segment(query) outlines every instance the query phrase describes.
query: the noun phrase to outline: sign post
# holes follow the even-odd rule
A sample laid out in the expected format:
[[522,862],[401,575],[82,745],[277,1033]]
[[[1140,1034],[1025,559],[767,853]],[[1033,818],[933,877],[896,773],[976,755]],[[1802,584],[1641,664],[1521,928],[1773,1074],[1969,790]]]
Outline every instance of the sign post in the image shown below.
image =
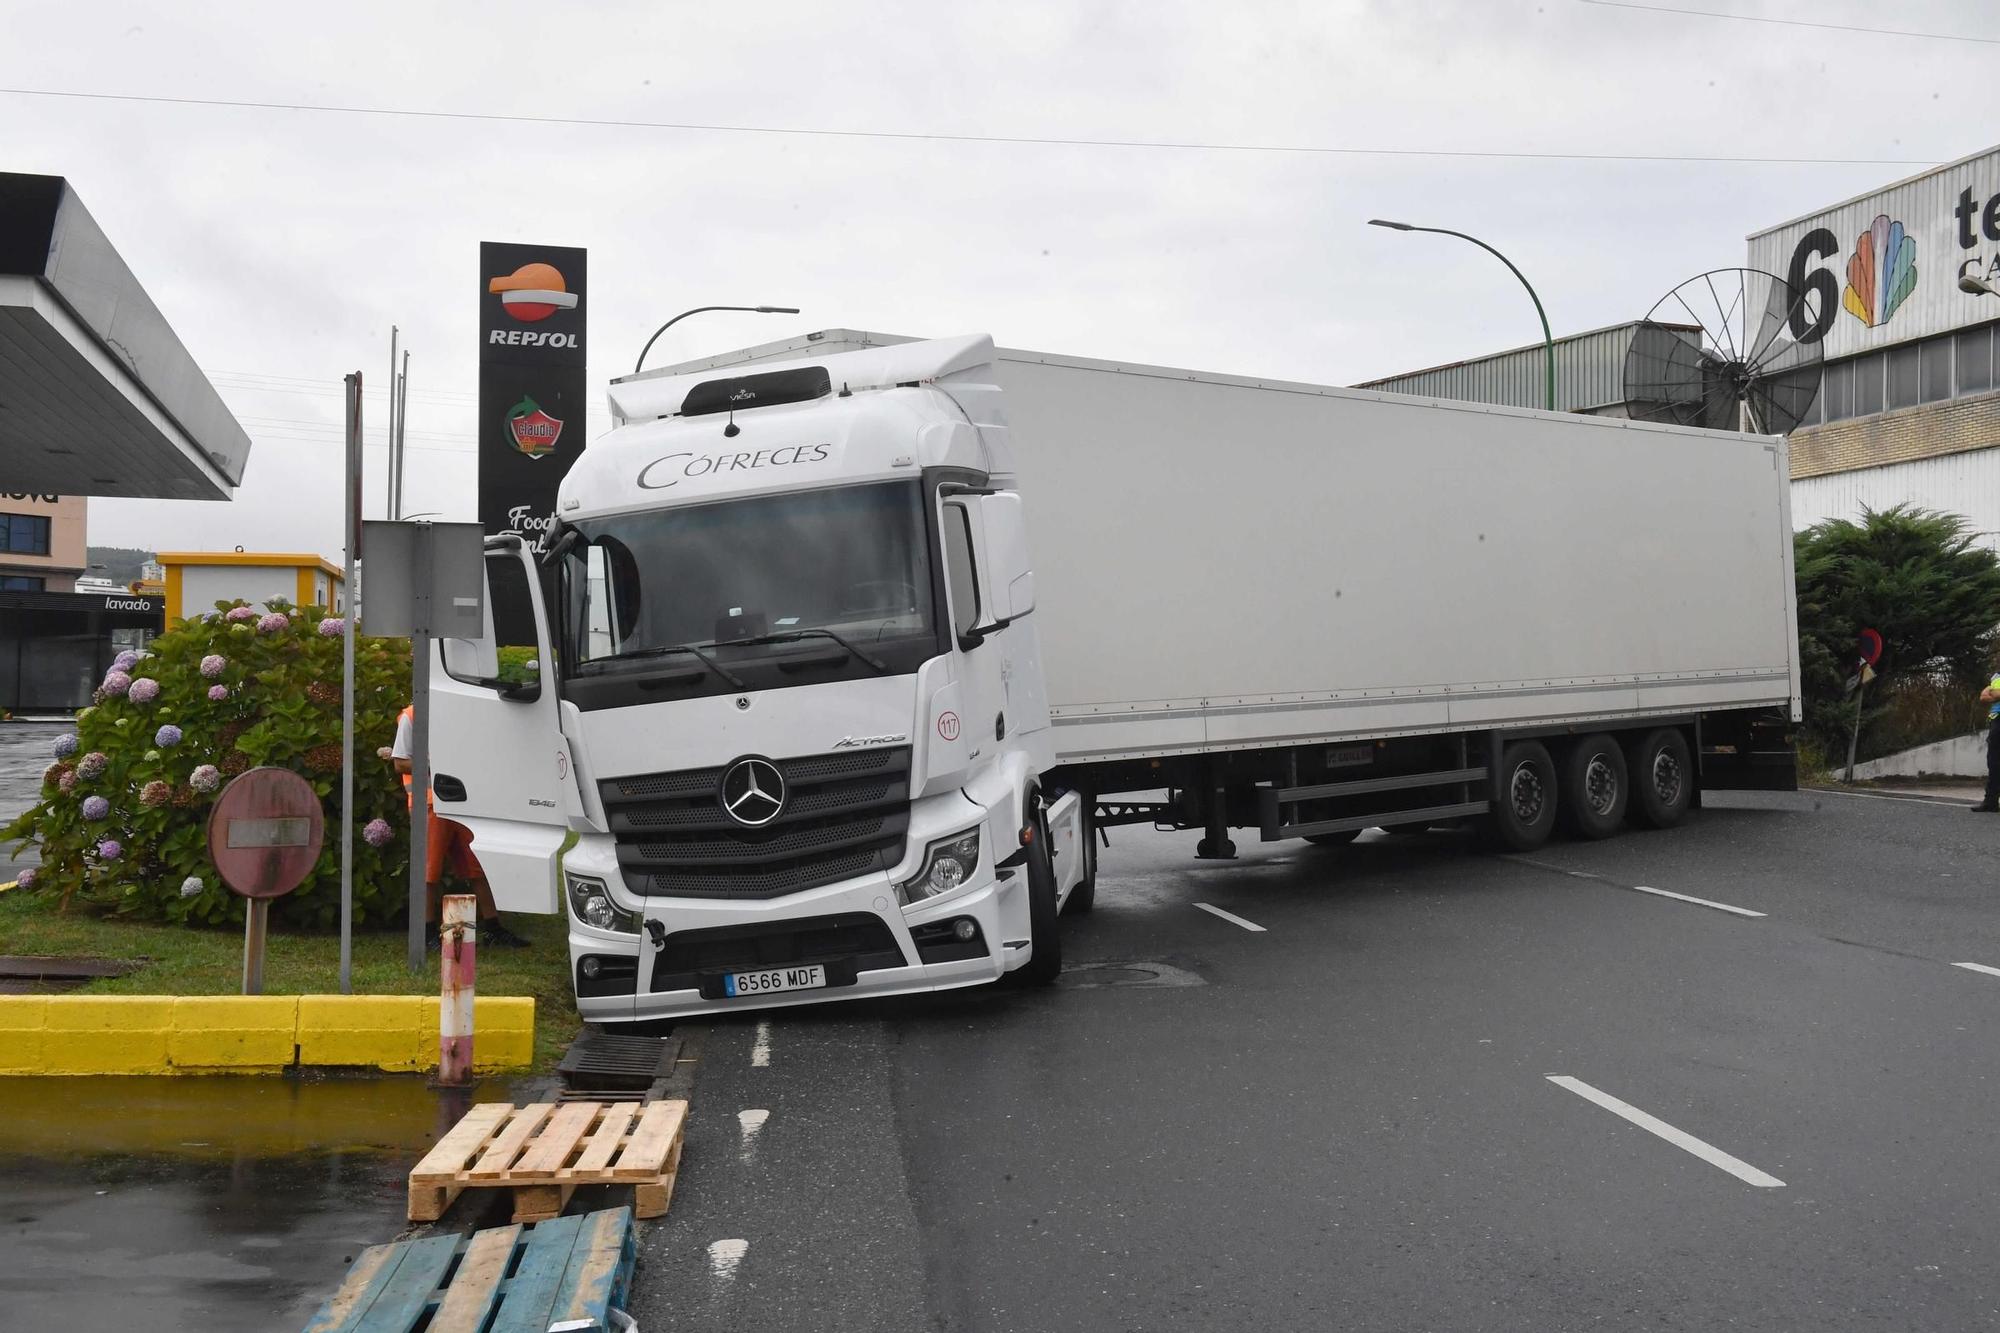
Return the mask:
[[340,942],[339,983],[341,994],[351,994],[353,899],[353,810],[355,795],[355,737],[354,733],[356,564],[360,556],[362,452],[362,373],[357,371],[345,377],[346,432],[345,451],[343,595],[346,599],[342,640],[342,756],[340,856]]
[[[484,589],[483,535],[478,524],[437,524],[421,521],[371,521],[363,525],[371,563],[365,574],[368,579],[367,630],[371,635],[409,635],[412,644],[411,845],[408,884],[408,966],[413,973],[423,971],[430,803],[432,798],[429,743],[432,638],[480,637],[487,623]],[[414,809],[419,795],[427,802],[424,812]]]
[[478,517],[488,534],[514,532],[538,553],[546,547],[560,481],[582,449],[585,436],[587,251],[577,248],[486,242],[480,246],[480,349],[478,443]]
[[323,844],[323,811],[313,785],[297,773],[274,767],[257,767],[231,780],[212,808],[206,829],[210,858],[226,886],[247,900],[242,994],[261,994],[270,900],[293,891],[316,866]]
[[456,894],[445,897],[441,907],[441,980],[439,1085],[459,1087],[472,1081],[476,968],[476,896]]

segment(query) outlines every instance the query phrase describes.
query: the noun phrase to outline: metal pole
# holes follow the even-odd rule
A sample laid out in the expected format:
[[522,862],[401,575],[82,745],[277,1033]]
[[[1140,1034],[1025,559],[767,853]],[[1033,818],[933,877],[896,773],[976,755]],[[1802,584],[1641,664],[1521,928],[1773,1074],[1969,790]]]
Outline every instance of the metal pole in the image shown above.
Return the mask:
[[410,354],[406,348],[403,354],[402,372],[399,378],[396,393],[397,400],[396,409],[395,439],[393,451],[396,476],[397,513],[391,517],[400,519],[405,486],[407,395]]
[[460,1086],[472,1081],[476,968],[476,896],[456,894],[443,898],[441,909],[441,992],[438,1084],[445,1086]]
[[692,309],[679,313],[657,329],[642,348],[633,368],[635,374],[641,370],[646,356],[658,338],[676,323],[693,314],[714,311],[733,311],[751,313],[774,313],[795,314],[800,313],[798,308],[767,306],[748,306],[712,305]]
[[342,754],[340,860],[340,950],[339,981],[341,994],[351,994],[353,902],[353,814],[355,798],[355,704],[356,577],[361,525],[362,431],[362,374],[358,371],[346,377],[347,405],[345,527],[342,597],[344,618],[342,654]]
[[394,441],[396,409],[395,390],[398,355],[399,327],[392,325],[389,377],[386,381],[388,401],[385,423],[385,436],[389,442],[387,459],[388,465],[385,475],[385,516],[393,520],[397,515],[399,503],[400,470],[396,467]]
[[1544,334],[1546,391],[1545,402],[1547,410],[1557,411],[1556,382],[1556,361],[1551,329],[1538,295],[1523,273],[1505,255],[1489,244],[1473,236],[1454,230],[1372,219],[1370,225],[1380,225],[1394,230],[1424,232],[1452,236],[1469,242],[1485,250],[1501,261],[1528,292],[1536,310]]
[[245,950],[241,994],[248,996],[262,995],[263,991],[263,968],[266,946],[269,906],[269,899],[257,898],[248,900],[246,908]]
[[1867,681],[1867,667],[1865,663],[1860,667],[1856,711],[1848,751],[1844,781],[1851,784],[1854,780],[1859,728],[1862,724],[1863,706]]
[[[423,970],[431,775],[428,747],[432,556],[432,526],[427,520],[415,524],[411,575],[413,580],[411,800],[411,854],[408,894],[408,966],[414,974]],[[418,810],[415,803],[421,797],[425,809]]]

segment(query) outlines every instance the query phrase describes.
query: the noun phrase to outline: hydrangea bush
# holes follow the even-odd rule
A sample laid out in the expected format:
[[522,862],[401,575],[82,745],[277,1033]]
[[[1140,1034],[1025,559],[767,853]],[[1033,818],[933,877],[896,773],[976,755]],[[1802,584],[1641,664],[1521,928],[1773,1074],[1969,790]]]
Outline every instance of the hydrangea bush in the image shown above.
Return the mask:
[[[0,830],[0,840],[40,843],[41,866],[20,888],[142,919],[214,924],[241,920],[241,901],[221,883],[206,855],[206,821],[227,779],[261,764],[290,769],[311,780],[323,803],[327,839],[320,860],[299,889],[272,904],[277,920],[307,928],[334,924],[339,910],[341,625],[322,608],[258,610],[218,602],[217,613],[177,621],[142,654],[121,654],[90,707],[78,712],[75,732],[56,737],[38,804]],[[356,826],[354,878],[356,922],[393,920],[402,914],[408,850],[407,812],[400,781],[376,752],[393,740],[396,716],[408,700],[410,663],[406,641],[362,638],[356,645]]]

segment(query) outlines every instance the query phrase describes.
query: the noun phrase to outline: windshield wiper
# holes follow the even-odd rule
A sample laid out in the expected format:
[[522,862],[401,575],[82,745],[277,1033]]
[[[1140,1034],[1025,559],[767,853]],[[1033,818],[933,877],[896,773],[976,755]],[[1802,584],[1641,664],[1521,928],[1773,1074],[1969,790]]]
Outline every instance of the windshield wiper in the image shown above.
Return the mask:
[[694,656],[736,690],[746,688],[744,681],[722,665],[700,646],[689,644],[656,646],[614,654],[609,657],[596,659],[588,665],[599,667],[613,663],[634,661],[686,653]]
[[727,641],[716,646],[756,646],[798,641],[810,637],[822,637],[835,642],[881,674],[887,674],[892,670],[887,663],[864,650],[847,638],[830,629],[820,628],[806,628]]

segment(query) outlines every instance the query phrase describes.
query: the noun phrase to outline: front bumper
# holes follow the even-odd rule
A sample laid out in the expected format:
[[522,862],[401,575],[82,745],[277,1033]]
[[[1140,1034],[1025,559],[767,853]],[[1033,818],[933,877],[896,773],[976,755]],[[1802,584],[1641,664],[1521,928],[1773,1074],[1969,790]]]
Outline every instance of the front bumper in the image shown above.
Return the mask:
[[[906,911],[896,900],[894,875],[877,874],[769,900],[635,899],[615,886],[614,901],[644,912],[645,930],[638,936],[602,932],[569,918],[571,960],[581,1017],[592,1022],[636,1021],[944,990],[991,982],[1028,959],[1025,879],[1017,873],[995,872],[989,853],[973,881]],[[827,965],[827,987],[737,998],[723,994],[722,973],[812,963]],[[574,872],[616,878],[616,870],[581,845],[569,855]],[[947,933],[922,929],[963,918],[975,923],[976,943],[960,942]],[[621,993],[589,994],[606,983],[585,984],[578,966],[593,957],[601,973]],[[926,838],[913,836],[911,858],[921,856]]]

